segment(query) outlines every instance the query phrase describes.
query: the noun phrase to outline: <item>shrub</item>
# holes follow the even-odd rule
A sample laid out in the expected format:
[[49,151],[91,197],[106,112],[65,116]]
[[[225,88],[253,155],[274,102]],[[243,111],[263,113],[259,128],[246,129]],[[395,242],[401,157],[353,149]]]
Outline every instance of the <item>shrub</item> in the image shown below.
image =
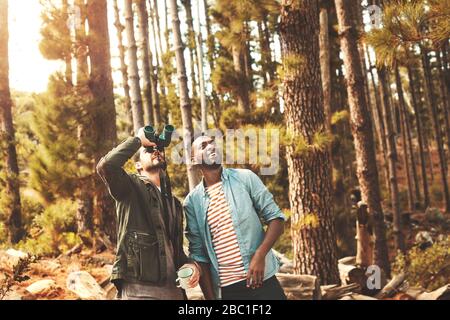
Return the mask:
[[406,255],[400,254],[397,256],[392,268],[394,273],[405,272],[407,278],[411,286],[420,286],[428,290],[434,290],[448,283],[448,279],[450,279],[450,236],[447,236],[444,240],[436,242],[430,247],[424,250],[422,250],[416,246],[409,250]]
[[60,200],[49,206],[33,219],[33,225],[30,237],[20,242],[18,246],[21,249],[32,254],[40,256],[57,254],[68,249],[81,241],[75,234],[76,228],[76,212],[77,208],[76,203],[70,200]]

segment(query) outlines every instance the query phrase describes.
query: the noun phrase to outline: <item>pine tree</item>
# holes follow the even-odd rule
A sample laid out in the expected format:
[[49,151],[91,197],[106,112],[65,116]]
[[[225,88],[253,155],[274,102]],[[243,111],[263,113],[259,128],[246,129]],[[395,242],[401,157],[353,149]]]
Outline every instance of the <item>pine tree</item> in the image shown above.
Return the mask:
[[[89,54],[91,67],[89,82],[94,101],[92,106],[93,120],[95,128],[95,142],[96,146],[95,159],[95,164],[110,150],[116,145],[117,136],[116,127],[116,117],[113,88],[109,34],[108,25],[107,4],[106,0],[88,0],[87,7],[87,18],[89,26]],[[97,176],[95,187],[95,211],[99,213],[100,217],[100,230],[106,234],[113,243],[116,239],[116,219],[114,203],[111,198],[99,177]],[[92,170],[95,174],[95,166]]]
[[138,129],[144,126],[144,122],[142,101],[139,72],[137,58],[137,49],[134,28],[134,17],[132,5],[132,0],[124,0],[124,6],[125,28],[128,48],[127,49],[128,70],[130,89],[131,101],[133,120],[133,129],[136,133]]
[[186,160],[189,185],[189,190],[191,190],[199,183],[199,178],[195,171],[193,166],[189,164],[190,156],[189,152],[191,140],[193,137],[192,110],[192,106],[190,101],[188,87],[185,62],[183,53],[184,47],[181,36],[180,23],[176,0],[170,0],[169,4],[170,6],[170,16],[171,14],[175,50],[177,65],[177,70],[179,85],[179,94],[181,114],[182,117],[183,131],[184,155]]
[[131,106],[130,87],[128,83],[128,68],[125,61],[126,51],[123,42],[123,35],[124,27],[121,22],[119,9],[118,4],[118,0],[114,0],[113,4],[114,10],[114,14],[115,20],[114,25],[116,29],[117,37],[118,41],[120,65],[120,69],[122,76],[122,86],[124,91],[125,99],[125,108],[128,122],[132,124],[133,123],[133,119]]
[[381,204],[381,200],[379,188],[378,173],[376,165],[375,149],[373,139],[372,125],[368,109],[365,93],[363,77],[364,77],[363,70],[357,44],[357,31],[355,23],[352,19],[348,3],[344,0],[335,0],[340,33],[341,37],[341,47],[346,73],[348,97],[350,108],[350,121],[355,147],[357,163],[357,173],[362,199],[367,204],[369,213],[373,217],[374,225],[375,244],[374,251],[374,262],[388,274],[390,273],[383,212]]
[[[318,276],[322,284],[339,283],[339,275],[337,267],[336,242],[331,203],[331,169],[330,156],[327,144],[324,140],[326,133],[326,121],[324,111],[320,72],[319,49],[319,8],[318,1],[310,1],[294,2],[283,0],[281,6],[281,17],[280,26],[281,44],[283,59],[283,79],[286,123],[288,131],[295,141],[287,147],[287,156],[289,177],[290,201],[292,213],[292,223],[291,230],[294,253],[294,273],[311,274]],[[303,150],[298,150],[298,145],[304,145]]]
[[20,196],[19,173],[15,141],[15,133],[12,116],[12,103],[9,82],[9,59],[8,46],[9,37],[8,20],[9,12],[7,0],[0,0],[0,138],[1,142],[0,151],[4,154],[6,177],[5,177],[7,204],[5,210],[8,216],[6,223],[9,231],[9,236],[11,243],[16,243],[20,241],[24,234],[22,223],[21,200]]
[[139,43],[138,47],[140,52],[140,58],[142,67],[141,70],[143,106],[144,112],[144,124],[154,124],[153,98],[155,98],[152,94],[152,85],[151,83],[153,80],[151,72],[152,67],[150,66],[152,62],[150,58],[149,31],[147,5],[146,7],[146,0],[134,0],[135,4],[136,12],[138,19],[138,35]]

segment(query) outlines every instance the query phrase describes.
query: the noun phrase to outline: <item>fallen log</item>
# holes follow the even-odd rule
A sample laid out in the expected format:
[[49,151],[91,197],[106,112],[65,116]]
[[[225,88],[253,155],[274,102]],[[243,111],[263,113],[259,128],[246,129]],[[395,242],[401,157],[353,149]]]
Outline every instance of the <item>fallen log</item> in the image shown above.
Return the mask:
[[321,300],[321,293],[319,280],[316,276],[308,275],[296,275],[281,273],[277,273],[276,275],[289,301],[290,300]]
[[367,300],[379,300],[373,297],[363,295],[355,293],[353,293],[348,295],[347,295],[339,299],[340,300],[360,300],[358,301]]
[[450,300],[450,284],[448,284],[431,292],[424,292],[420,294],[416,297],[416,300]]
[[321,286],[321,290],[322,300],[337,300],[353,292],[359,292],[361,289],[360,285],[355,283],[353,283],[348,285],[340,286],[336,284],[333,285]]
[[405,276],[404,272],[394,276],[386,285],[375,297],[379,299],[383,299],[385,298],[392,297],[398,290],[405,280]]

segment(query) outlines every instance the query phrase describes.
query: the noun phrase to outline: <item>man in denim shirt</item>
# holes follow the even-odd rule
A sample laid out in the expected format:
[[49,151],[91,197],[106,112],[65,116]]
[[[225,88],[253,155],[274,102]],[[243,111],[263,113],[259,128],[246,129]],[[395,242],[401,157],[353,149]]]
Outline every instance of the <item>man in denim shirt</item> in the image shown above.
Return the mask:
[[[283,232],[285,216],[274,201],[272,195],[263,184],[259,177],[250,170],[223,168],[221,164],[221,155],[217,152],[214,140],[206,135],[196,139],[192,145],[192,158],[194,165],[198,167],[203,175],[203,181],[185,198],[184,207],[186,218],[186,235],[189,242],[190,258],[199,263],[202,270],[200,284],[206,300],[215,299],[284,300],[286,297],[275,275],[278,271],[280,265],[271,248]],[[269,225],[265,233],[262,222]]]

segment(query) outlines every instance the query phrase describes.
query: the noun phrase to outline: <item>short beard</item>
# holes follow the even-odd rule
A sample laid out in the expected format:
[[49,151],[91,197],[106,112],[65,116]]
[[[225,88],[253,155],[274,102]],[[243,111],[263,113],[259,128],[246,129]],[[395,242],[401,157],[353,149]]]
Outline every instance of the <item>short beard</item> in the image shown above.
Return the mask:
[[165,161],[161,161],[156,164],[152,165],[149,165],[144,168],[142,168],[146,171],[152,171],[160,169],[165,170],[167,166],[167,163]]

